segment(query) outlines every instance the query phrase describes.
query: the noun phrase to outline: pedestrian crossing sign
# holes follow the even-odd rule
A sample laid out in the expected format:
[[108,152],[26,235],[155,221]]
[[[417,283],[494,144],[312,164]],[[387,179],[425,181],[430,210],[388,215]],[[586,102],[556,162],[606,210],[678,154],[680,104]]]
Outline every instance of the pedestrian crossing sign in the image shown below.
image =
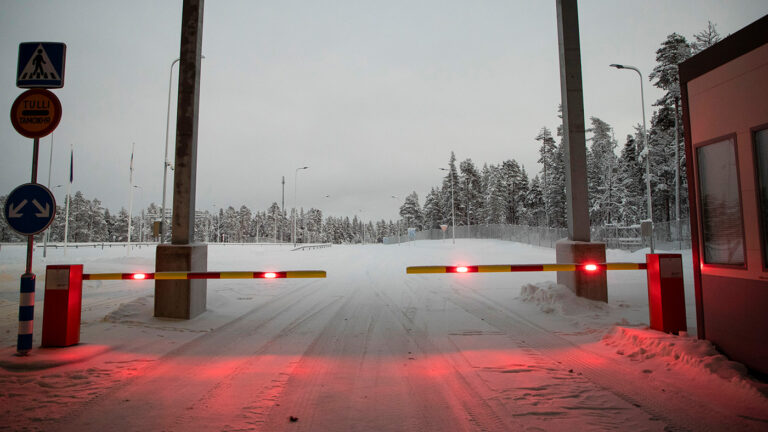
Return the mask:
[[24,42],[19,45],[18,67],[17,80],[17,87],[22,88],[62,88],[64,84],[64,70],[66,51],[66,44],[57,42]]

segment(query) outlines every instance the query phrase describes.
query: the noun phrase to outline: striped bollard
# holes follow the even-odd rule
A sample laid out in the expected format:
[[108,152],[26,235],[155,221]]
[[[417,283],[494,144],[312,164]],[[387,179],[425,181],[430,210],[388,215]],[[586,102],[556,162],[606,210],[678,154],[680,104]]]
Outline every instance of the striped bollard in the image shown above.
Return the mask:
[[19,315],[19,323],[17,345],[17,353],[20,355],[26,355],[32,348],[33,339],[34,317],[35,278],[35,274],[28,272],[21,275],[20,290]]

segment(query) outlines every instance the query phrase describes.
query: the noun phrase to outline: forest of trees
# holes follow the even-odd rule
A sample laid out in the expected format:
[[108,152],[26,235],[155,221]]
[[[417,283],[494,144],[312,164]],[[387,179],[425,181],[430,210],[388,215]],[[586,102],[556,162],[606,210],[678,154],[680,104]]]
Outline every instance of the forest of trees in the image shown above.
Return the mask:
[[[455,155],[451,152],[446,176],[427,192],[422,205],[416,192],[409,194],[400,208],[401,221],[363,221],[356,217],[324,217],[320,209],[298,210],[297,225],[297,241],[342,243],[381,242],[383,237],[406,233],[407,228],[432,229],[451,222],[453,195],[456,225],[501,224],[558,227],[566,226],[564,145],[561,125],[554,132],[544,125],[527,145],[537,145],[539,149],[538,170],[531,177],[524,167],[512,158],[497,164],[485,164],[479,169],[470,158],[457,163]],[[656,52],[656,65],[647,78],[665,93],[655,102],[648,132],[648,152],[644,147],[641,124],[620,142],[614,136],[612,127],[597,117],[590,117],[587,141],[587,164],[591,222],[593,226],[613,224],[626,226],[636,224],[647,218],[646,181],[646,158],[650,157],[653,221],[662,222],[676,219],[675,190],[676,163],[679,174],[680,218],[687,218],[688,208],[686,171],[677,64],[722,39],[713,24],[709,23],[707,29],[694,35],[691,42],[678,33],[669,34]],[[217,213],[197,212],[195,231],[198,242],[291,241],[292,226],[290,213],[282,212],[276,202],[267,209],[255,212],[245,206],[222,208]],[[72,242],[123,242],[128,240],[128,213],[124,208],[114,215],[97,199],[87,200],[79,191],[70,198],[68,240]],[[152,222],[160,219],[160,208],[154,203],[131,218],[131,241],[152,241]],[[63,241],[65,228],[64,207],[60,206],[50,230],[50,241]],[[0,225],[0,241],[8,242],[24,240],[1,220]],[[0,205],[4,205],[6,196],[1,196]]]

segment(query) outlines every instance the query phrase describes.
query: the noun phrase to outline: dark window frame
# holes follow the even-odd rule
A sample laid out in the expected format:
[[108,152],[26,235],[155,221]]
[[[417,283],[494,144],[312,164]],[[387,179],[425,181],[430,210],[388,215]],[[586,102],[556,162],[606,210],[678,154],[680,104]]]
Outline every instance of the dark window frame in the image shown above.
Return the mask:
[[[695,144],[694,143],[692,150],[695,160],[695,166],[696,186],[697,194],[696,199],[698,202],[697,208],[699,228],[699,232],[701,252],[701,263],[705,266],[712,268],[718,268],[740,270],[746,271],[748,262],[744,221],[743,197],[742,195],[740,161],[739,157],[737,133],[734,132]],[[704,222],[705,224],[700,169],[699,150],[706,146],[730,141],[734,153],[739,203],[739,216],[741,224],[741,233],[743,264],[733,264],[711,263],[705,261],[706,257],[706,244],[704,234]]]
[[[766,123],[750,128],[750,134],[752,157],[753,162],[755,199],[757,208],[758,231],[760,239],[760,260],[762,272],[768,272],[768,245],[766,241],[766,236],[768,236],[768,232],[764,231],[768,228],[768,221],[763,221],[762,214],[762,204],[760,190],[760,175],[758,162],[757,139],[756,141],[757,133],[764,131],[768,132],[768,123]],[[766,172],[766,181],[768,184],[768,172]],[[766,150],[768,153],[768,145],[766,145]],[[767,201],[764,205],[768,206]]]

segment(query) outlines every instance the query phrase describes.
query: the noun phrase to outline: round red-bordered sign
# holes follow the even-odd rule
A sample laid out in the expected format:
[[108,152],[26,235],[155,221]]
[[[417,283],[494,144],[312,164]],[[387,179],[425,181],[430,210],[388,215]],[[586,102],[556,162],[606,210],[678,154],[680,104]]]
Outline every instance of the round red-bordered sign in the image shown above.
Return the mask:
[[17,97],[12,106],[11,111],[11,121],[14,128],[22,135],[28,138],[38,138],[46,136],[55,130],[61,119],[62,112],[61,103],[54,93],[44,89],[32,89],[26,91]]

